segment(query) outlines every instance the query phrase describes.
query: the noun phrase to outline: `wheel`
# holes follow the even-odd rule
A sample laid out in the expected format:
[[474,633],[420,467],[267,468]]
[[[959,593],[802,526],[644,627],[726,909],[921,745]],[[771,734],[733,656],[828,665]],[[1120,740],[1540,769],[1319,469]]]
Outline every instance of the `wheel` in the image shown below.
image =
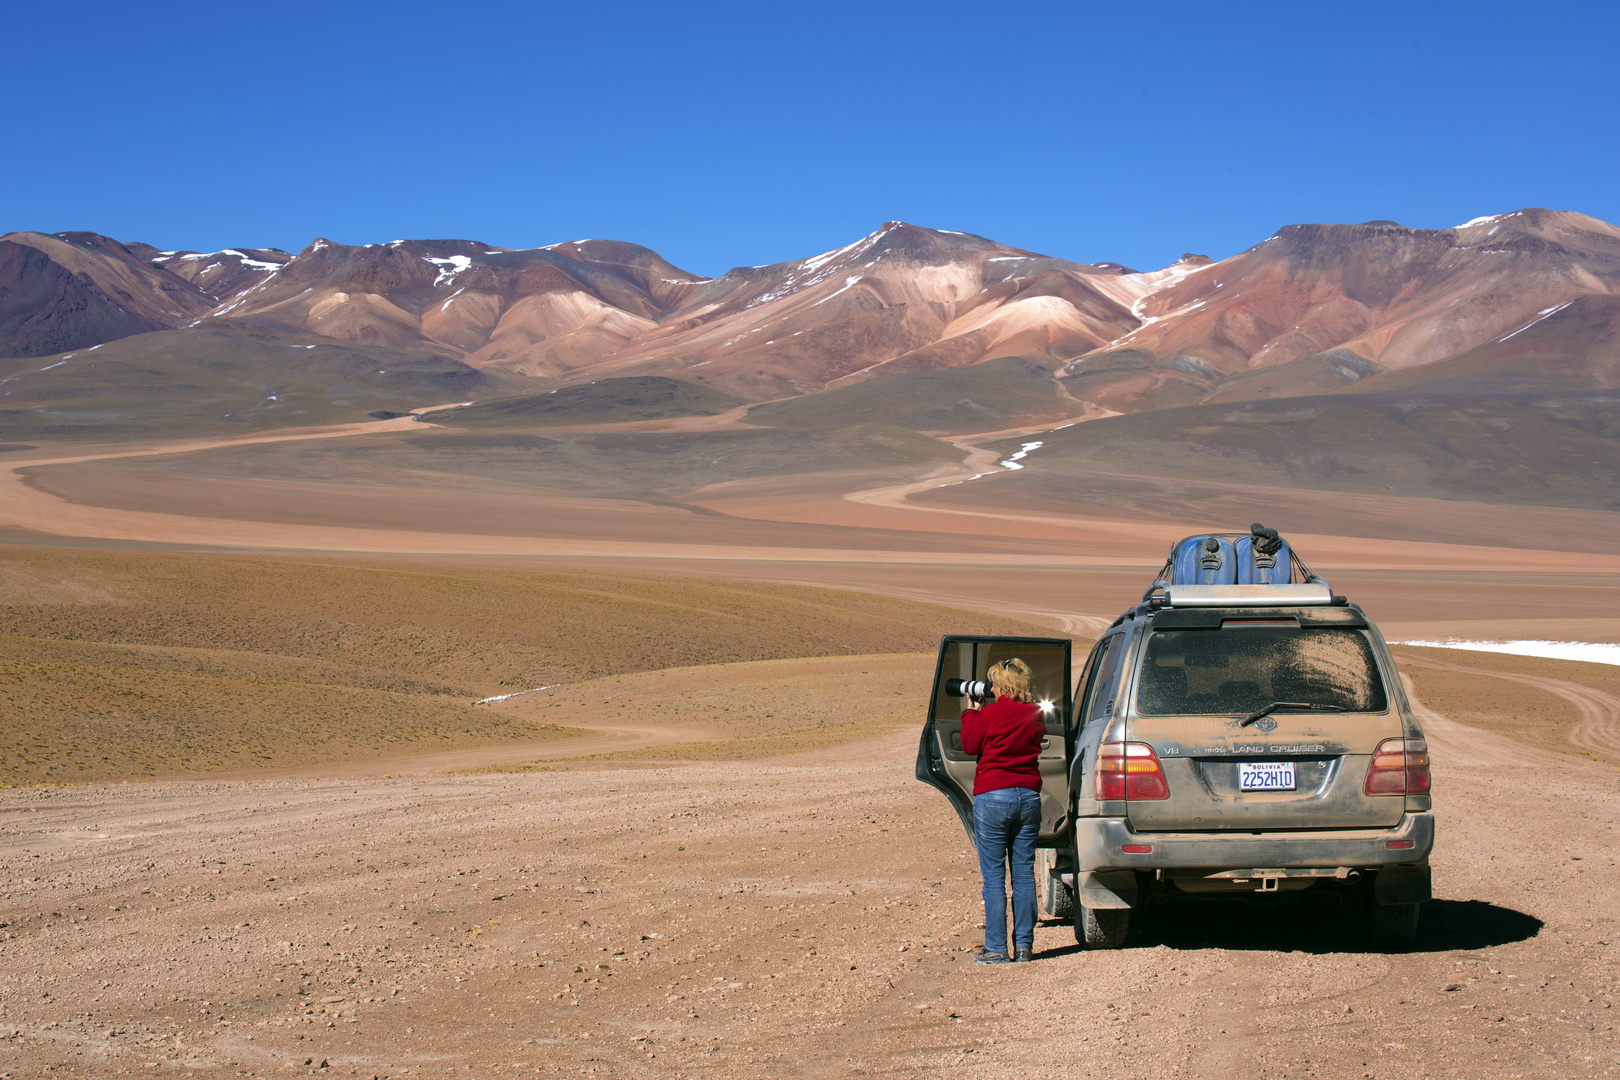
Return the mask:
[[1420,905],[1415,903],[1386,905],[1379,904],[1369,894],[1362,921],[1363,938],[1368,946],[1379,951],[1400,951],[1410,947],[1415,940],[1419,921]]
[[1056,852],[1051,849],[1038,849],[1035,868],[1036,885],[1042,911],[1050,918],[1065,920],[1071,919],[1073,906],[1071,890],[1052,872],[1056,862]]
[[1074,911],[1075,940],[1089,949],[1116,949],[1123,945],[1128,933],[1131,913],[1129,909],[1091,909],[1076,904]]

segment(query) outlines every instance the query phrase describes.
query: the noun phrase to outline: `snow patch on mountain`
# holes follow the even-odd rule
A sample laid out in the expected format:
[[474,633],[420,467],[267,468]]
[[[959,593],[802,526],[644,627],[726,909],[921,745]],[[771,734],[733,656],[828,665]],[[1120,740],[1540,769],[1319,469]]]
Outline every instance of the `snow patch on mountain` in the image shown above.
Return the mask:
[[242,266],[257,270],[275,271],[280,269],[281,264],[258,259],[238,249],[226,249],[221,254],[238,256]]
[[472,259],[467,256],[451,256],[444,258],[424,257],[424,261],[434,264],[441,268],[434,282],[435,288],[451,280],[458,274],[472,267]]

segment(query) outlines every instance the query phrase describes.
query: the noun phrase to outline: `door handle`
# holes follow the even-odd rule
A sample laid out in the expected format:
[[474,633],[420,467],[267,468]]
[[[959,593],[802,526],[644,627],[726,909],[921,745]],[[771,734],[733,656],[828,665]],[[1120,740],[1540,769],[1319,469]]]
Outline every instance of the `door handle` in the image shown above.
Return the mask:
[[1041,749],[1048,749],[1051,744],[1051,736],[1043,737],[1043,738],[1040,744]]

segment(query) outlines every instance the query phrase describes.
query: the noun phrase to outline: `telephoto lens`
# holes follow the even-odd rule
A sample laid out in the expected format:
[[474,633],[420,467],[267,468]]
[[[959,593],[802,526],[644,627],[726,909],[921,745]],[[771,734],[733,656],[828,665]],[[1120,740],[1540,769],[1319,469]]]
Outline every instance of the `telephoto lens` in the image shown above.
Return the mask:
[[981,699],[990,696],[992,692],[990,682],[983,680],[948,679],[945,685],[945,691],[948,696]]

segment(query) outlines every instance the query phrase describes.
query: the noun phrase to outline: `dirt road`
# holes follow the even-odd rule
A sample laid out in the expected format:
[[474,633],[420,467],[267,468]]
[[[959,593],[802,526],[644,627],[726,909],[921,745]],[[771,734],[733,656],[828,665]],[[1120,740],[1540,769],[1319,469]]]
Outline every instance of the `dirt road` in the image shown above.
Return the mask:
[[912,735],[765,763],[612,768],[523,774],[161,784],[1,791],[0,1072],[7,1076],[286,1075],[924,1076],[952,1067],[972,1076],[1356,1077],[1607,1076],[1620,1070],[1613,1004],[1620,972],[1615,823],[1620,811],[1616,769],[1572,756],[1528,755],[1506,738],[1436,723],[1437,891],[1415,951],[1394,957],[1360,952],[1341,924],[1311,911],[1230,906],[1165,913],[1141,922],[1131,946],[1117,953],[1080,953],[1067,925],[1041,925],[1034,965],[985,968],[966,959],[979,937],[978,886],[970,849],[942,799],[911,779]]

